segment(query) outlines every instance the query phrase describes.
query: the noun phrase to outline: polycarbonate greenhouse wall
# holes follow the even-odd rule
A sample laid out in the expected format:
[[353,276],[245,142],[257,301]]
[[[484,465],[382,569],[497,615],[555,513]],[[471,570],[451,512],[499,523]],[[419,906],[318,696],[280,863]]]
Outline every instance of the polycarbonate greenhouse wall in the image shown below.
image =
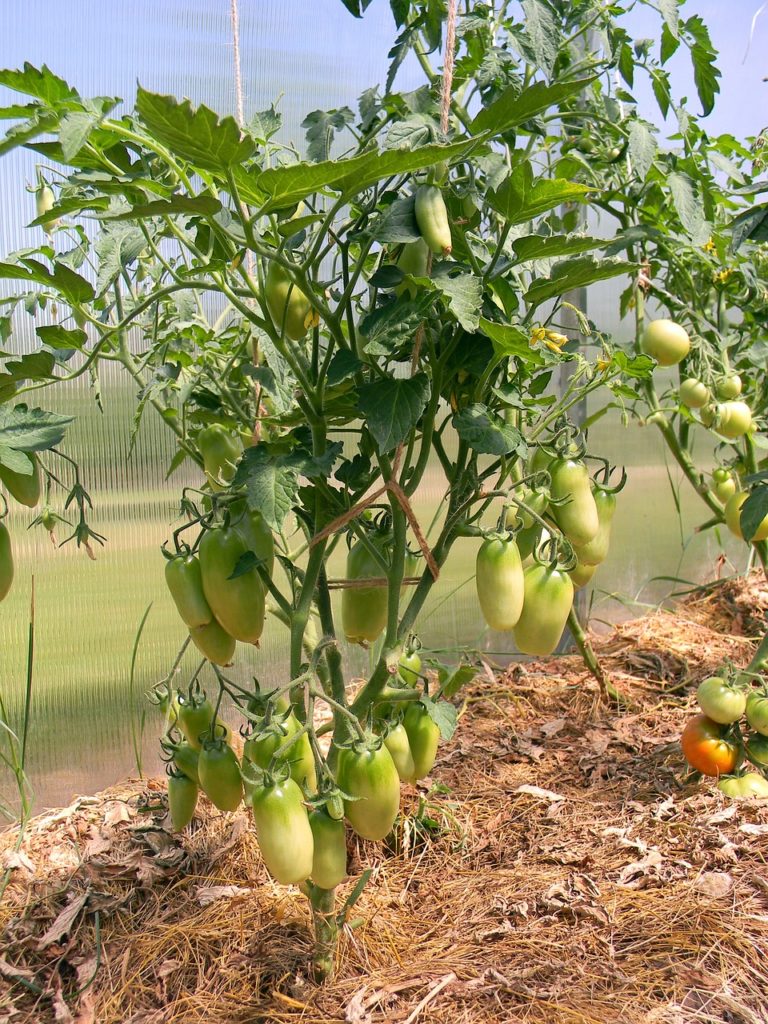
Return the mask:
[[[135,387],[117,373],[102,372],[99,383],[103,412],[96,406],[94,386],[85,377],[63,390],[40,392],[39,404],[78,416],[66,447],[79,461],[94,504],[93,526],[109,539],[93,562],[72,543],[54,550],[44,529],[26,530],[36,513],[13,509],[10,521],[15,540],[18,583],[0,608],[0,689],[13,714],[18,715],[24,696],[31,587],[35,580],[35,660],[30,770],[40,807],[104,786],[129,771],[134,763],[130,718],[140,731],[138,695],[166,674],[183,634],[163,585],[160,544],[170,536],[183,472],[164,480],[174,448],[169,433],[151,410],[144,418],[133,453],[128,459]],[[149,89],[204,102],[219,112],[235,112],[230,0],[106,3],[93,0],[7,0],[0,15],[0,67],[46,64],[85,95],[117,95],[131,108],[137,81]],[[245,117],[276,103],[283,116],[282,138],[303,146],[301,122],[310,110],[354,106],[362,91],[386,79],[387,52],[396,33],[387,2],[375,0],[363,20],[354,20],[338,0],[239,0]],[[679,480],[653,429],[622,425],[610,414],[592,428],[594,448],[628,469],[629,484],[621,496],[611,554],[597,576],[592,596],[592,621],[613,620],[652,607],[676,586],[660,576],[697,580],[710,572],[719,547],[714,536],[692,535],[698,512],[688,488],[680,489],[681,516],[671,486]],[[768,41],[768,16],[757,20],[747,59],[743,60],[757,3],[689,0],[686,13],[701,13],[721,51],[724,95],[709,122],[711,131],[755,136],[764,126]],[[502,655],[510,650],[505,638],[484,633],[472,581],[476,540],[461,540],[436,589],[421,631],[426,647],[447,651],[465,644]],[[35,179],[36,154],[17,149],[0,160],[0,246],[2,254],[41,241],[41,229],[25,227],[34,217],[34,198],[26,189]],[[267,685],[282,681],[288,664],[284,627],[271,623],[258,652],[239,647],[239,676],[256,675]],[[630,333],[618,320],[618,284],[590,291],[589,316],[618,339]],[[33,335],[31,318],[17,312],[9,350],[23,352]],[[442,496],[437,472],[418,494],[417,509],[426,514]],[[129,682],[132,648],[139,622],[150,604],[131,693]],[[154,767],[156,722],[149,712],[144,735],[145,767]],[[401,88],[414,88],[423,81],[417,64],[406,61],[397,80]],[[353,665],[365,670],[365,654],[347,650]],[[742,567],[744,548],[725,544]],[[594,396],[587,415],[605,400]],[[0,775],[0,788],[7,791],[9,780]]]

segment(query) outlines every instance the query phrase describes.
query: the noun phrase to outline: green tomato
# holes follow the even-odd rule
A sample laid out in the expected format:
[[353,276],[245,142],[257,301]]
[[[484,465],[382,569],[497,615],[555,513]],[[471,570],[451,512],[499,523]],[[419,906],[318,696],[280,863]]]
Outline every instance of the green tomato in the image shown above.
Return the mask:
[[303,292],[292,281],[285,269],[274,261],[270,261],[265,282],[265,293],[266,303],[276,329],[281,334],[292,340],[297,341],[303,338],[312,322],[313,314],[311,303]]
[[199,755],[198,768],[200,785],[206,795],[220,811],[235,811],[242,800],[243,789],[239,763],[234,752],[224,739],[205,739]]
[[[545,515],[549,506],[550,495],[548,489],[539,487],[533,488],[523,487],[517,497],[535,513],[541,517]],[[537,522],[529,512],[519,506],[511,504],[506,507],[505,520],[505,528],[510,529],[518,522],[521,529],[527,530],[537,526]]]
[[609,550],[612,525],[617,503],[616,495],[595,484],[593,491],[599,526],[597,532],[591,541],[577,548],[576,553],[580,564],[594,566],[601,564],[606,558]]
[[199,555],[204,593],[216,619],[229,635],[245,643],[257,643],[263,631],[265,610],[265,600],[264,587],[257,571],[253,568],[235,578],[231,578],[240,559],[249,551],[241,534],[234,528],[213,528],[205,531],[199,547]]
[[690,339],[684,328],[672,320],[661,318],[650,322],[644,332],[641,344],[643,352],[655,359],[660,366],[665,367],[678,364],[687,356],[690,350]]
[[542,446],[538,445],[535,449],[533,455],[530,459],[528,469],[530,474],[541,472],[549,472],[551,464],[556,460],[556,456],[547,451]]
[[417,651],[402,654],[398,662],[398,673],[403,682],[412,687],[417,686],[421,676],[422,662],[421,658]]
[[178,701],[178,710],[177,723],[180,730],[194,750],[199,751],[202,746],[202,740],[205,733],[209,732],[214,714],[214,709],[210,701],[206,697],[190,699],[180,694]]
[[342,791],[357,799],[345,801],[345,810],[348,821],[355,832],[362,837],[374,841],[383,839],[392,829],[399,809],[400,791],[400,781],[392,756],[379,738],[371,737],[367,743],[356,742],[353,746],[339,749],[336,774],[339,787]]
[[185,774],[172,773],[168,779],[168,802],[170,815],[174,831],[182,831],[191,821],[194,816],[199,794],[198,785]]
[[243,452],[243,447],[240,437],[219,424],[213,424],[201,430],[198,435],[197,441],[203,460],[205,473],[213,490],[220,491],[230,484],[235,474],[237,464]]
[[768,736],[768,692],[757,690],[749,694],[746,703],[746,716],[750,727],[763,736]]
[[522,611],[524,587],[522,561],[515,541],[511,535],[494,535],[486,538],[479,549],[476,560],[476,586],[479,603],[486,622],[491,629],[508,632],[516,625]]
[[568,570],[568,574],[575,588],[578,589],[588,584],[594,575],[597,569],[597,565],[586,565],[579,561],[573,568]]
[[14,576],[14,567],[10,534],[4,523],[0,522],[0,602],[6,597],[11,588]]
[[288,765],[291,776],[298,784],[314,791],[317,783],[315,764],[309,737],[301,728],[293,712],[289,710],[288,714],[277,715],[265,726],[251,734],[245,742],[242,755],[262,769],[268,769],[273,756],[277,750],[293,736],[297,739],[290,744],[279,760]]
[[277,882],[284,885],[299,884],[311,876],[314,856],[314,839],[302,793],[298,785],[290,777],[280,781],[275,781],[256,787],[251,802],[258,841],[266,867]]
[[749,406],[744,401],[727,401],[720,406],[720,414],[717,429],[722,436],[730,440],[739,438],[746,434],[752,426],[752,414]]
[[435,761],[440,738],[440,731],[438,726],[430,716],[423,704],[414,701],[407,709],[404,718],[403,723],[408,739],[414,763],[414,781],[424,778],[431,772]]
[[600,521],[587,467],[579,460],[565,457],[555,460],[550,467],[551,483],[551,498],[557,500],[565,500],[565,504],[552,506],[551,513],[559,527],[574,546],[582,548],[596,537],[600,528]]
[[[44,184],[36,191],[36,212],[37,218],[41,217],[52,210],[55,204],[55,196],[53,191],[48,184]],[[50,235],[59,224],[60,220],[57,218],[46,221],[43,227],[46,233]]]
[[384,738],[384,743],[391,756],[397,770],[399,778],[405,782],[415,782],[415,766],[408,735],[403,724],[399,723],[389,729]]
[[[748,496],[747,492],[735,492],[726,502],[724,512],[726,523],[730,531],[740,539],[744,539],[740,521],[741,508],[746,501]],[[768,514],[759,525],[752,542],[768,539]]]
[[742,381],[740,375],[733,373],[722,378],[716,385],[716,392],[718,399],[725,401],[731,400],[736,398],[742,393]]
[[721,502],[725,503],[736,493],[736,483],[730,471],[724,468],[718,468],[713,471],[712,477],[713,479],[713,489],[716,495]]
[[31,509],[38,505],[41,495],[41,482],[39,462],[35,454],[16,453],[28,459],[31,465],[29,474],[25,474],[15,471],[4,465],[0,464],[0,480],[15,500]]
[[[405,244],[396,264],[401,271],[410,277],[426,277],[427,273],[429,253],[429,247],[424,239],[420,238],[416,241]],[[416,296],[419,290],[417,285],[409,281],[402,281],[394,290],[397,295],[408,294],[412,299]]]
[[346,831],[343,821],[331,817],[323,807],[310,811],[309,819],[314,845],[312,868],[310,878],[313,883],[323,889],[334,889],[347,877],[347,866]]
[[514,640],[519,651],[526,654],[545,656],[554,652],[563,634],[573,601],[574,587],[568,574],[554,567],[535,563],[524,571],[524,602],[522,614],[514,630]]
[[699,409],[707,405],[710,400],[710,394],[709,390],[705,384],[696,378],[691,377],[684,380],[681,384],[679,390],[680,401],[690,409]]
[[763,775],[752,772],[739,776],[733,776],[722,779],[718,782],[718,788],[727,796],[733,799],[739,799],[758,798],[763,799],[768,798],[768,782]]
[[440,255],[449,255],[452,250],[452,241],[446,206],[440,188],[435,185],[422,185],[416,190],[414,207],[416,222],[422,237],[433,253]]
[[[381,586],[345,588],[342,594],[342,624],[345,636],[349,643],[375,642],[386,627],[388,612],[388,585]],[[357,540],[351,547],[347,556],[346,575],[348,580],[358,580],[372,578],[382,578],[385,572],[361,541]],[[381,535],[373,535],[369,540],[383,552],[384,545],[388,537]]]
[[260,511],[248,511],[244,503],[236,503],[231,510],[231,524],[242,537],[247,550],[251,551],[263,564],[270,578],[273,573],[275,557],[275,545],[272,531]]
[[199,772],[198,768],[199,760],[199,750],[186,740],[179,743],[171,745],[166,744],[165,748],[173,753],[173,762],[176,769],[196,784],[199,785]]
[[191,628],[207,625],[213,618],[213,613],[204,595],[200,565],[197,557],[192,554],[187,555],[179,555],[167,561],[165,567],[165,580],[181,619]]
[[745,710],[747,698],[743,690],[718,676],[706,678],[697,688],[697,700],[702,711],[709,719],[720,724],[730,724],[741,718]]
[[768,736],[757,733],[752,733],[748,738],[746,745],[746,754],[751,762],[761,767],[768,767]]
[[236,644],[235,639],[226,632],[214,617],[210,623],[190,629],[190,636],[194,644],[207,659],[213,663],[222,666],[232,665]]

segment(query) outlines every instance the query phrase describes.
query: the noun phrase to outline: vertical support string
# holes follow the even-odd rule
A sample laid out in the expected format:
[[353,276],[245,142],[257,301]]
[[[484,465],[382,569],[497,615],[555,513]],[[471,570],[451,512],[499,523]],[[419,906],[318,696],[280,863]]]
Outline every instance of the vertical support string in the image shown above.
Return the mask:
[[443,66],[441,97],[441,110],[440,127],[442,132],[446,135],[449,125],[449,115],[450,111],[454,65],[457,9],[457,0],[449,0]]

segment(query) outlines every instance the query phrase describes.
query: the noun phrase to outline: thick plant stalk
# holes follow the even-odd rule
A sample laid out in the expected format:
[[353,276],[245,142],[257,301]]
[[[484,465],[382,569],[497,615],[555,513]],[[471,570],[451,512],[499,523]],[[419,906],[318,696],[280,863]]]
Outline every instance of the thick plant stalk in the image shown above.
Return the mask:
[[312,909],[314,933],[313,970],[317,981],[322,982],[333,975],[335,954],[339,933],[339,925],[335,911],[335,889],[330,890],[312,886],[310,900]]
[[574,607],[572,607],[568,620],[569,628],[586,666],[597,682],[599,687],[602,699],[607,703],[613,703],[627,706],[630,702],[607,678],[583,628]]

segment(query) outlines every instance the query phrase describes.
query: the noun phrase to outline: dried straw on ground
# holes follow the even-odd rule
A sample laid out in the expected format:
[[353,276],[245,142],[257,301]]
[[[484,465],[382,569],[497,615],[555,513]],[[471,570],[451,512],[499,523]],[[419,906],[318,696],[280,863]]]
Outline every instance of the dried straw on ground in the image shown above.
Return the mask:
[[614,683],[631,698],[631,711],[605,711],[589,676],[575,657],[516,666],[501,678],[480,680],[467,693],[456,738],[443,748],[433,779],[448,789],[431,793],[419,822],[412,817],[426,791],[405,793],[403,821],[390,847],[351,843],[350,869],[354,878],[367,864],[375,869],[341,941],[336,980],[318,989],[306,975],[310,948],[306,902],[298,891],[275,886],[266,876],[246,813],[220,816],[208,806],[181,839],[165,831],[162,783],[128,783],[34,821],[18,855],[12,852],[13,835],[4,836],[6,862],[17,865],[1,911],[0,1021],[93,1024],[244,1024],[248,1022],[451,1024],[524,1021],[551,1024],[684,1024],[692,1021],[764,1024],[768,1018],[768,803],[728,803],[711,783],[688,784],[676,741],[691,708],[691,687],[725,657],[745,665],[755,642],[709,629],[704,614],[685,605],[677,616],[666,613],[625,625],[600,642],[600,656]]

